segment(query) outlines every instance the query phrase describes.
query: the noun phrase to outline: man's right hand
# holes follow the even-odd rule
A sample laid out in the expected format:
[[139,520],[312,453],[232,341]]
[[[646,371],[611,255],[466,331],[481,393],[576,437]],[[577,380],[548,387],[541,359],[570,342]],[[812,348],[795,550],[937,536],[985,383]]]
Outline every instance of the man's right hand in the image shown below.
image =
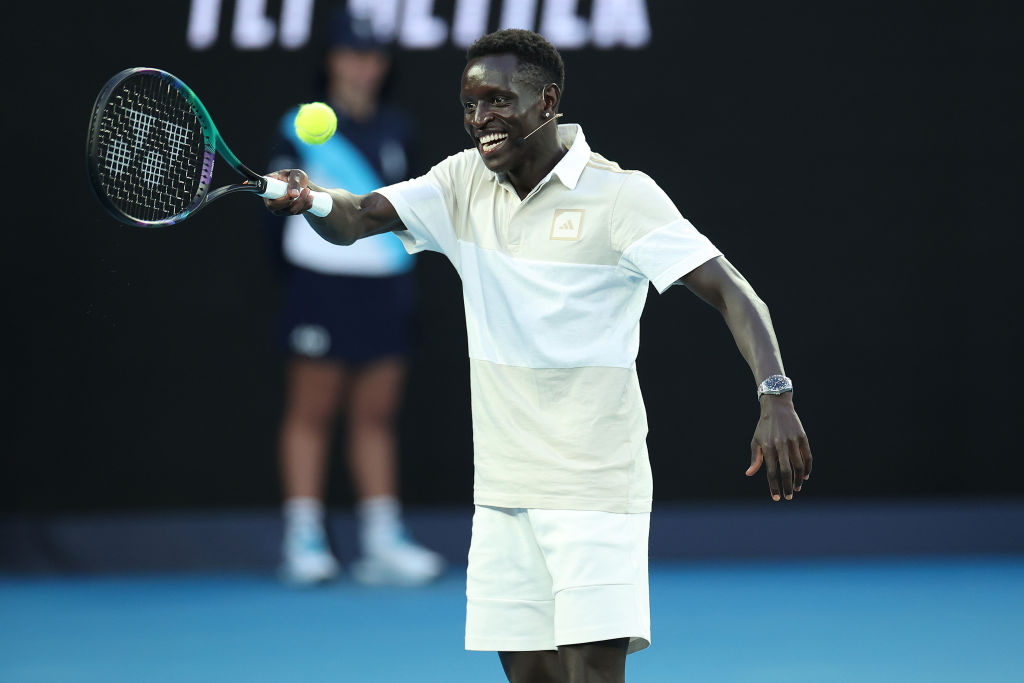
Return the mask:
[[309,190],[322,190],[318,186],[311,184],[307,174],[299,169],[287,169],[275,171],[265,175],[283,181],[289,185],[285,196],[275,199],[264,198],[265,205],[274,215],[283,216],[300,214],[312,208],[312,197]]
[[[286,169],[268,173],[267,176],[287,183],[286,195],[276,199],[264,198],[265,206],[277,216],[302,215],[314,230],[327,241],[339,245],[349,245],[362,238],[386,232],[405,229],[391,203],[382,195],[375,193],[359,196],[342,189],[327,190],[310,182],[307,174],[299,169]],[[322,218],[308,211],[313,207],[312,191],[327,193],[332,200],[330,213]]]

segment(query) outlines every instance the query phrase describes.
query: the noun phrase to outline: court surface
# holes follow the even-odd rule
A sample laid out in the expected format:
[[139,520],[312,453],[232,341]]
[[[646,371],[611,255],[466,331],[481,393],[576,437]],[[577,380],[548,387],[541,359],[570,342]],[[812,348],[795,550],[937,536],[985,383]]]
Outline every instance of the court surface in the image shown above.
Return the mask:
[[[454,568],[439,583],[420,589],[369,589],[344,581],[316,590],[286,588],[268,574],[169,574],[81,577],[0,575],[0,681],[312,681],[480,683],[504,680],[496,655],[463,651],[464,568]],[[651,565],[653,646],[628,658],[627,681],[636,682],[793,681],[1024,681],[1024,556],[903,559],[711,562]]]

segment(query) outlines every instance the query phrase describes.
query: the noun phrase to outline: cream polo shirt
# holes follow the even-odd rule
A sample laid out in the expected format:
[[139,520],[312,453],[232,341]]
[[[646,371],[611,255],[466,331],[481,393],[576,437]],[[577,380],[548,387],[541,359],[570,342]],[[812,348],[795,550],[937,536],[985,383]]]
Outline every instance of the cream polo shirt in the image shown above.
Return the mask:
[[481,506],[645,512],[651,508],[652,478],[646,447],[647,421],[635,367],[639,343],[639,322],[650,282],[661,292],[691,270],[721,253],[682,216],[667,195],[644,173],[626,170],[591,151],[578,125],[560,125],[558,135],[568,153],[523,201],[509,183],[486,168],[476,149],[468,149],[439,163],[424,176],[377,190],[393,204],[407,230],[396,232],[410,254],[429,249],[446,255],[462,279],[468,339],[475,457],[474,502]]

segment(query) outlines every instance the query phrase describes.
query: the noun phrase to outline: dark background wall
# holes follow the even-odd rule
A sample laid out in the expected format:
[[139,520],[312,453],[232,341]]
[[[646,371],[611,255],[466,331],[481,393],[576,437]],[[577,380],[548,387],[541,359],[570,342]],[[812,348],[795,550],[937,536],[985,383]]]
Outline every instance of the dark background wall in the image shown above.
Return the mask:
[[[688,217],[744,272],[770,307],[817,461],[807,498],[1021,494],[1018,257],[1021,113],[1020,18],[1012,3],[696,2],[649,1],[650,41],[642,49],[564,49],[568,78],[562,109],[603,155],[652,174]],[[5,310],[0,510],[25,511],[270,505],[276,502],[275,444],[282,385],[282,357],[271,342],[279,290],[262,235],[262,205],[249,197],[229,197],[180,226],[159,230],[132,229],[110,220],[90,194],[82,162],[86,124],[95,95],[107,78],[127,66],[160,66],[183,78],[203,99],[235,153],[255,168],[265,164],[269,134],[284,109],[312,97],[318,47],[237,49],[229,37],[235,2],[224,0],[219,36],[208,49],[192,50],[186,40],[190,7],[102,2],[76,5],[15,25],[4,108],[9,187],[2,254]],[[651,454],[660,501],[764,497],[764,481],[742,477],[757,412],[753,380],[715,312],[680,288],[648,299],[638,366],[648,406]],[[420,259],[419,342],[401,423],[405,498],[418,503],[469,501],[472,478],[467,366],[459,282],[445,260],[431,254]],[[415,114],[420,126],[420,169],[465,146],[456,97],[463,52],[449,41],[432,50],[397,49],[392,97]],[[332,476],[331,501],[343,504],[350,496],[340,460]],[[438,1],[432,13],[449,27],[456,3]],[[330,3],[311,3],[317,23],[330,15]],[[497,28],[503,2],[493,1],[488,29]],[[587,20],[599,2],[578,2],[577,15]],[[220,165],[214,183],[233,182],[229,166]],[[277,22],[282,3],[268,2],[265,15]]]

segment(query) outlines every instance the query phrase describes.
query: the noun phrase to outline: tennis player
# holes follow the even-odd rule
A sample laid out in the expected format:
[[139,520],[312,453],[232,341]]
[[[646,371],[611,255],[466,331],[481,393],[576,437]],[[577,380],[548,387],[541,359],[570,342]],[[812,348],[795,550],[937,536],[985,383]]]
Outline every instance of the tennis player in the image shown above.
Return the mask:
[[[646,447],[646,417],[634,364],[639,345],[639,321],[650,282],[661,293],[678,281],[721,312],[753,374],[762,411],[751,443],[750,477],[764,465],[772,500],[791,499],[810,475],[812,455],[794,404],[767,308],[736,269],[686,220],[650,176],[624,169],[591,150],[579,125],[557,125],[565,72],[560,54],[537,33],[506,29],[484,36],[469,48],[460,86],[465,128],[475,146],[436,164],[426,175],[363,195],[330,189],[335,207],[325,219],[303,214],[318,233],[330,242],[347,245],[367,236],[394,230],[410,253],[431,249],[447,256],[462,278],[470,360],[475,453],[474,515],[467,581],[466,649],[497,651],[508,679],[514,683],[624,681],[626,655],[650,645],[647,552],[652,480]],[[288,197],[266,202],[274,214],[299,214],[312,207],[308,189],[319,190],[301,170],[277,171],[289,185]]]

